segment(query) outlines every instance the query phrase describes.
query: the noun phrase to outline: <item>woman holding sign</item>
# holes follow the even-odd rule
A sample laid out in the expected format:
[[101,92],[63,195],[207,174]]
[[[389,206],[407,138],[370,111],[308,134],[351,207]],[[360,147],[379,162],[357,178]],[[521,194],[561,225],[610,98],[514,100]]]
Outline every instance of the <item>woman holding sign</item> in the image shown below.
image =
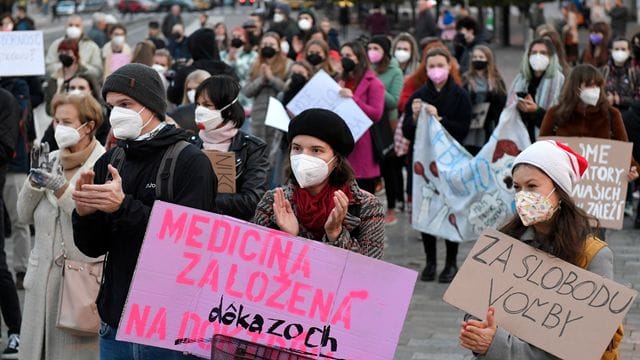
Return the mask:
[[[620,111],[613,106],[607,99],[605,91],[605,80],[601,73],[591,65],[578,65],[572,71],[562,91],[557,105],[549,108],[542,122],[539,136],[590,137],[628,142],[628,137]],[[637,164],[633,158],[627,180],[632,181],[638,178]]]
[[343,119],[333,112],[322,109],[307,109],[290,121],[287,135],[290,145],[289,150],[291,166],[287,182],[283,187],[268,191],[259,203],[252,222],[256,224],[283,231],[293,235],[319,241],[375,258],[382,258],[384,233],[384,213],[382,205],[374,195],[360,189],[355,179],[354,172],[347,158],[354,148],[354,141],[350,131]]
[[[514,162],[512,173],[517,214],[500,231],[563,260],[609,279],[613,279],[613,254],[606,243],[594,236],[590,221],[594,220],[575,204],[570,195],[574,186],[580,179],[588,166],[587,160],[565,145],[551,140],[535,142],[517,156]],[[494,319],[495,311],[494,307],[489,307],[485,321],[481,321],[469,315],[462,321],[459,339],[462,346],[470,350],[479,358],[490,360],[558,359],[555,356],[508,333],[505,329],[497,327]],[[601,359],[618,359],[618,347],[624,334],[621,326],[613,337]]]
[[268,163],[265,142],[240,130],[245,120],[243,106],[239,103],[240,85],[236,80],[226,75],[214,75],[203,82],[197,87],[195,95],[196,102],[195,119],[197,125],[200,130],[199,135],[203,142],[203,150],[211,151],[234,152],[236,176],[235,181],[236,189],[235,193],[223,193],[219,191],[215,199],[215,208],[218,213],[235,217],[244,220],[250,220],[254,213],[258,202],[264,194],[266,187]]
[[59,295],[63,280],[63,267],[66,259],[92,263],[102,261],[82,254],[74,244],[71,215],[76,205],[71,196],[75,182],[82,172],[90,169],[105,150],[95,137],[96,129],[100,128],[103,118],[102,107],[91,95],[61,94],[53,98],[52,108],[55,137],[61,150],[49,153],[47,144],[34,148],[29,176],[18,196],[18,216],[22,222],[34,224],[36,231],[35,243],[29,259],[29,264],[24,281],[25,293],[23,320],[21,334],[20,359],[95,359],[99,358],[97,330],[93,336],[78,336],[56,327],[60,304]]
[[[426,84],[413,93],[405,105],[403,125],[403,135],[413,142],[415,134],[418,118],[423,107],[429,116],[437,120],[458,142],[462,143],[469,131],[471,115],[471,103],[468,93],[461,87],[457,85],[451,73],[452,65],[452,57],[448,51],[436,47],[426,54],[426,70],[428,80]],[[422,233],[422,238],[427,261],[421,276],[421,281],[434,281],[437,262],[436,257],[436,237],[430,234]],[[438,281],[444,283],[450,283],[457,272],[457,264],[458,242],[446,240],[446,261],[444,270],[440,273]]]

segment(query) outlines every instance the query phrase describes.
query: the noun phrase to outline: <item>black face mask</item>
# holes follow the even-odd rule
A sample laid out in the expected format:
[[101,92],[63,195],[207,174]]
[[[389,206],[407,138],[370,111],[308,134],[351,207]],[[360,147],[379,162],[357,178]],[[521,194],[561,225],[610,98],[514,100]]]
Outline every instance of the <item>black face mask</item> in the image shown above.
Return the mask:
[[632,48],[633,53],[635,58],[637,59],[640,58],[640,46],[636,45],[633,45]]
[[276,51],[273,47],[269,46],[268,46],[261,48],[261,54],[264,58],[268,59],[272,58],[276,55]]
[[348,73],[354,70],[356,66],[355,62],[349,58],[343,57],[341,60],[342,65],[344,73]]
[[59,59],[63,66],[64,67],[69,67],[73,64],[74,60],[70,55],[64,54],[59,54]]
[[241,39],[237,38],[233,38],[231,41],[231,46],[235,48],[240,48],[244,46],[244,41]]
[[302,74],[297,73],[293,73],[291,76],[291,80],[290,87],[293,89],[298,89],[302,87],[306,84],[307,80]]
[[487,68],[488,64],[488,62],[486,61],[475,60],[473,61],[472,62],[472,67],[476,70],[483,70]]
[[316,53],[312,53],[308,55],[307,55],[306,59],[311,65],[316,66],[324,61],[324,58],[320,55]]
[[184,36],[180,33],[179,33],[175,32],[177,33],[172,33],[172,37],[177,40],[179,40]]

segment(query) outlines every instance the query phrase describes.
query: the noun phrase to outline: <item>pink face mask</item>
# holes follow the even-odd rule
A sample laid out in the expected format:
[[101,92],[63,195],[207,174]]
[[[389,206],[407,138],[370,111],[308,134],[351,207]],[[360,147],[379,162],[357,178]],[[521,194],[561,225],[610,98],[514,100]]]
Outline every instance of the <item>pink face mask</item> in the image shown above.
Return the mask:
[[427,74],[430,80],[431,79],[435,84],[439,84],[443,82],[448,78],[449,74],[449,70],[445,68],[431,68],[427,70]]
[[368,57],[370,61],[374,64],[375,64],[379,63],[382,59],[383,57],[383,53],[377,50],[368,50]]

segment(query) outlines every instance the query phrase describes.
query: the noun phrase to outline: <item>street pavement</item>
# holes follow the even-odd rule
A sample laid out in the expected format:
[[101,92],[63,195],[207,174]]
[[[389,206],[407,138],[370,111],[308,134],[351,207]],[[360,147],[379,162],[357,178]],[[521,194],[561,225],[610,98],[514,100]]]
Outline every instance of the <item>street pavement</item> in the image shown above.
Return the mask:
[[[441,299],[448,285],[435,282],[422,282],[418,279],[394,359],[399,360],[447,360],[470,359],[471,354],[458,345],[459,324],[462,319],[462,313],[446,303]],[[624,230],[607,232],[607,241],[615,256],[615,281],[640,290],[640,230],[633,230],[631,218],[626,218]],[[385,260],[420,272],[425,264],[422,244],[418,232],[412,229],[409,223],[410,213],[399,213],[397,225],[386,227],[386,239]],[[625,334],[621,348],[621,360],[640,360],[640,300],[636,300],[625,319]],[[513,32],[512,42],[514,46],[509,48],[495,47],[494,49],[499,68],[507,84],[510,84],[518,70],[523,55],[522,38],[521,33]],[[216,9],[209,13],[213,16],[222,16],[227,21],[240,23],[248,10],[240,8],[240,12],[226,13]],[[470,241],[460,245],[458,264],[461,265],[473,245]],[[438,271],[443,270],[445,253],[443,240],[438,241]],[[359,36],[359,30],[355,27],[349,31],[352,37]],[[13,254],[9,250],[8,255],[10,269]],[[0,348],[4,348],[6,338],[0,339]],[[160,22],[164,14],[153,14]],[[12,243],[6,243],[6,249],[13,249]],[[198,26],[192,21],[189,28],[193,29]],[[130,39],[129,44],[135,43],[136,39]],[[21,301],[25,293],[20,290]],[[142,25],[146,30],[146,20]],[[237,24],[227,24],[231,27]]]

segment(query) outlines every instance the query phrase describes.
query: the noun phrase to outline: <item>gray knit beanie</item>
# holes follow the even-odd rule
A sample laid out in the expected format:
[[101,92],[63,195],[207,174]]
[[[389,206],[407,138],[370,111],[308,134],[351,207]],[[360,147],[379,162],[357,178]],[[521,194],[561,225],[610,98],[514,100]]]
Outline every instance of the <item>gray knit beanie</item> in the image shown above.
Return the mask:
[[106,78],[102,91],[102,95],[105,100],[108,92],[114,92],[123,94],[132,98],[156,114],[162,122],[164,122],[167,105],[165,89],[163,84],[157,71],[148,66],[137,63],[133,63],[122,66]]

